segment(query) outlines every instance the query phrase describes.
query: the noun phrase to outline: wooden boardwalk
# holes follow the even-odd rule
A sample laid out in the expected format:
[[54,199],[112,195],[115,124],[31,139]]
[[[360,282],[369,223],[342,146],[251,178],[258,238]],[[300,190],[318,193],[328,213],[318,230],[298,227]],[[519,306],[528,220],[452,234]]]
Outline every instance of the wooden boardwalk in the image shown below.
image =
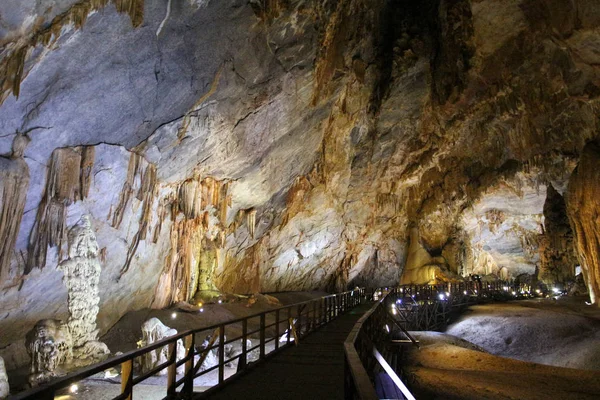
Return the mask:
[[344,314],[301,340],[299,346],[292,346],[282,351],[265,362],[250,369],[245,373],[235,378],[216,391],[205,395],[200,394],[199,399],[229,400],[234,399],[288,400],[299,399],[344,399],[344,349],[343,344],[355,323],[373,304],[360,305]]

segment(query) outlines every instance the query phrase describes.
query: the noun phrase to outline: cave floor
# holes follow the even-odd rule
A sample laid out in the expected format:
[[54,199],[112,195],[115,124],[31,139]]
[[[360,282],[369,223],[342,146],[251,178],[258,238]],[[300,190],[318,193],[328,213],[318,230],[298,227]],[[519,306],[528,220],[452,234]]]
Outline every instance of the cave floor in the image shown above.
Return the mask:
[[413,332],[421,343],[421,350],[410,350],[405,364],[408,383],[418,399],[600,399],[600,313],[597,307],[586,306],[582,299],[565,297],[557,299],[541,299],[489,304],[473,306],[448,328],[447,333],[431,332]]

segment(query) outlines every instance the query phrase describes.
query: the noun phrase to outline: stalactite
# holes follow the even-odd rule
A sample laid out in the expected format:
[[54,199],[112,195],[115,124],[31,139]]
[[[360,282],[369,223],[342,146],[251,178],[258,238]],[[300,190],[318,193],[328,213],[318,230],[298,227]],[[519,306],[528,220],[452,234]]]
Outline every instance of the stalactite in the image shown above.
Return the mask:
[[25,148],[30,139],[23,135],[17,135],[13,142],[13,150],[10,157],[0,157],[0,275],[0,285],[8,278],[11,258],[16,241],[18,236],[20,225],[24,211],[29,180],[29,169],[22,156]]
[[73,5],[70,9],[54,18],[50,24],[39,27],[26,39],[6,46],[7,52],[0,62],[0,105],[12,91],[13,96],[19,97],[20,85],[24,76],[24,66],[28,55],[32,49],[39,45],[50,46],[58,39],[63,29],[71,24],[77,29],[81,28],[85,23],[89,14],[105,7],[110,2],[115,4],[118,12],[128,14],[134,28],[139,26],[143,22],[144,0],[84,0]]
[[[188,301],[194,294],[196,290],[216,290],[212,281],[216,264],[207,260],[216,260],[216,252],[224,247],[227,234],[231,228],[224,225],[228,204],[228,181],[218,181],[209,177],[202,179],[197,176],[180,183],[175,192],[176,196],[168,198],[171,202],[171,218],[173,222],[170,235],[171,247],[165,259],[165,265],[158,284],[152,306],[158,308],[167,306],[178,301]],[[162,205],[163,210],[169,209],[168,205]],[[182,214],[183,218],[177,215]]]
[[121,194],[121,201],[114,216],[119,218],[116,222],[113,218],[113,222],[121,223],[128,202],[130,197],[133,193],[135,184],[139,181],[139,188],[136,194],[136,199],[142,203],[142,211],[139,217],[138,224],[138,230],[131,241],[125,263],[120,272],[120,276],[127,272],[136,253],[140,240],[145,240],[150,229],[150,223],[152,219],[151,213],[154,200],[157,194],[157,184],[156,167],[146,161],[139,155],[132,152],[128,170],[128,175]]
[[126,208],[134,191],[135,178],[138,176],[140,165],[143,159],[141,156],[135,153],[131,153],[128,166],[127,176],[120,194],[120,199],[116,209],[112,213],[112,226],[117,229],[120,227]]
[[93,164],[93,150],[76,147],[74,148],[61,148],[53,151],[48,171],[44,195],[39,205],[35,223],[29,239],[27,263],[25,269],[26,275],[35,267],[44,268],[48,246],[58,247],[60,259],[64,253],[63,244],[66,237],[66,207],[76,201],[84,198],[89,188],[89,173]]
[[255,209],[251,209],[246,212],[247,217],[247,224],[249,233],[251,238],[254,239],[255,237],[256,214],[257,211]]
[[90,177],[94,162],[95,154],[95,147],[91,146],[87,146],[82,149],[80,169],[80,199],[82,200],[88,196],[91,183]]

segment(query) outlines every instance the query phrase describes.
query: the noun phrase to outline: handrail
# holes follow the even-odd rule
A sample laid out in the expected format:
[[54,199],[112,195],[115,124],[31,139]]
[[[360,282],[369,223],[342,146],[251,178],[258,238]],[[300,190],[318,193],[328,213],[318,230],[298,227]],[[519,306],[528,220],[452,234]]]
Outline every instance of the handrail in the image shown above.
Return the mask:
[[355,397],[361,400],[378,400],[379,398],[376,393],[369,375],[364,366],[360,356],[356,348],[357,341],[363,329],[363,325],[368,321],[377,309],[385,300],[386,295],[376,302],[355,324],[344,343],[346,376],[345,377],[345,399],[354,399]]
[[[130,399],[133,386],[150,376],[146,373],[134,379],[132,370],[133,360],[154,350],[169,346],[168,361],[149,371],[155,373],[168,369],[168,396],[176,394],[179,386],[184,385],[181,391],[190,396],[193,391],[193,379],[208,372],[207,370],[198,373],[204,357],[194,366],[194,356],[207,352],[212,348],[217,348],[219,352],[219,364],[213,369],[219,369],[218,387],[224,380],[224,365],[239,357],[238,373],[247,367],[247,354],[254,350],[260,350],[259,362],[266,357],[265,343],[276,339],[274,352],[292,343],[290,335],[294,336],[293,343],[313,330],[329,322],[343,312],[359,304],[365,292],[364,287],[353,290],[321,297],[276,308],[204,327],[196,328],[184,331],[139,349],[132,350],[99,363],[88,366],[40,386],[9,397],[10,400],[38,400],[53,399],[56,392],[84,379],[113,367],[122,365],[122,393],[113,399]],[[242,335],[233,340],[242,340],[242,353],[228,360],[224,360],[225,327],[242,323]],[[207,331],[219,332],[219,343],[206,349],[195,350],[195,335]],[[266,339],[266,317],[269,313],[275,315],[275,322],[267,326],[275,328],[275,338]],[[181,360],[175,360],[177,342],[180,338],[184,340],[187,355]],[[252,333],[259,333],[260,344],[248,350],[245,342]],[[247,330],[248,321],[255,318],[260,318],[260,329],[251,332]],[[279,338],[282,333],[279,329],[282,324],[288,325],[286,342],[279,344]],[[176,381],[176,367],[185,364],[185,377]],[[296,309],[296,322],[292,325],[292,309]],[[314,307],[307,307],[310,303]],[[301,320],[306,316],[306,321]]]
[[[379,289],[375,290],[374,295],[383,297],[373,305],[373,307],[358,320],[344,343],[346,369],[345,380],[345,400],[373,400],[378,398],[373,385],[375,370],[373,366],[378,364],[384,370],[406,398],[414,398],[381,353],[390,354],[394,349],[390,350],[390,343],[394,344],[398,343],[385,334],[391,332],[388,325],[389,321],[405,335],[415,347],[419,347],[419,342],[407,331],[423,329],[418,327],[407,328],[403,326],[390,313],[386,304],[391,297],[398,298],[400,302],[392,304],[392,310],[400,313],[400,309],[396,304],[401,304],[402,298],[408,299],[408,309],[416,309],[433,310],[439,312],[444,316],[450,309],[470,304],[496,293],[520,291],[527,291],[527,285],[513,286],[506,282],[491,282],[471,281],[448,283],[433,285],[404,285],[384,291]],[[425,311],[427,315],[434,313]],[[379,345],[382,352],[377,351]]]

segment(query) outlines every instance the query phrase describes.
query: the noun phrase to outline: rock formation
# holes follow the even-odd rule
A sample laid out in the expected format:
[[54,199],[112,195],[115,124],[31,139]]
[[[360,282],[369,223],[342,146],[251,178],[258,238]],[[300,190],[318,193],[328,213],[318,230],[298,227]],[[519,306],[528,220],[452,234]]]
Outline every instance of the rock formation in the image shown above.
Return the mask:
[[547,197],[544,206],[544,232],[540,239],[539,249],[540,253],[540,265],[539,278],[548,285],[558,284],[564,286],[569,283],[574,283],[575,279],[575,267],[579,264],[576,256],[573,238],[573,234],[567,214],[565,202],[563,196],[555,190],[550,184],[547,188]]
[[100,278],[101,269],[98,244],[88,215],[84,215],[75,226],[68,231],[68,258],[59,264],[58,269],[64,273],[63,281],[68,291],[68,304],[69,318],[67,324],[72,340],[73,352],[75,358],[79,360],[87,360],[91,361],[104,358],[110,352],[104,343],[98,342],[98,330],[96,326],[96,320],[99,310],[99,295],[98,286]]
[[600,206],[599,202],[600,196],[600,145],[594,142],[590,142],[584,148],[579,162],[569,181],[567,196],[567,210],[572,226],[579,259],[582,269],[584,279],[588,289],[591,302],[595,304],[600,304],[600,247],[598,243],[600,238],[599,225]]
[[37,322],[33,329],[27,334],[26,341],[26,348],[31,360],[30,369],[29,381],[32,386],[36,386],[47,382],[60,374],[58,367],[73,360],[73,343],[68,325],[58,320],[42,320]]
[[4,361],[0,356],[0,399],[4,399],[9,396],[10,391],[7,372],[5,366]]
[[412,228],[410,234],[410,245],[408,251],[408,255],[406,263],[400,282],[402,284],[434,284],[445,280],[446,274],[443,272],[447,271],[446,263],[443,257],[432,257],[424,248],[421,244],[417,228]]
[[[141,347],[148,345],[177,334],[177,330],[170,328],[165,325],[157,318],[151,318],[142,324],[142,340],[137,344]],[[142,372],[147,372],[168,360],[168,346],[163,347],[147,353],[141,357],[141,368]],[[176,349],[176,360],[178,361],[186,357],[185,348],[181,339],[178,339]],[[177,369],[178,374],[183,373],[185,366],[183,365]],[[158,373],[162,375],[167,373],[166,368]]]
[[24,210],[27,191],[29,183],[29,169],[23,157],[25,149],[30,139],[25,135],[18,133],[14,136],[11,152],[9,156],[0,156],[0,269],[0,283],[6,281],[9,276],[11,261],[14,249],[17,239]]

